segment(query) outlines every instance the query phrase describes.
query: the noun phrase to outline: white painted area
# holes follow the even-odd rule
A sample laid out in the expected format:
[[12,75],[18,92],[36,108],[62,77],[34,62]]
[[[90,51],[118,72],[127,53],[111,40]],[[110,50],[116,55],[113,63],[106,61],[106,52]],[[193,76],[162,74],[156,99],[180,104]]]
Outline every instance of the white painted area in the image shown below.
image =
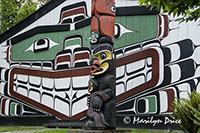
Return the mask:
[[3,94],[4,94],[4,90],[6,83],[7,82],[0,82],[0,93]]
[[[69,78],[57,78],[59,79],[55,79],[55,87],[57,90],[62,89],[66,89],[70,87],[70,83],[71,79]],[[48,83],[48,82],[47,81],[47,83]]]
[[121,83],[121,84],[116,85],[116,96],[117,96],[125,92],[125,88],[124,84]]
[[196,88],[196,92],[200,93],[200,83],[199,83]]
[[52,89],[54,84],[54,79],[50,78],[42,78],[42,86],[48,88]]
[[144,49],[145,48],[156,47],[160,47],[160,45],[161,44],[157,43],[153,42],[155,43],[149,43],[145,45],[142,44],[142,48]]
[[18,93],[26,97],[28,97],[28,90],[26,90],[26,89],[21,87],[17,87],[17,93]]
[[174,64],[174,65],[169,66],[171,70],[171,83],[173,83],[179,80],[180,80],[181,76],[181,69],[179,65],[178,64]]
[[9,113],[10,109],[9,107],[10,103],[10,100],[7,99],[5,103],[5,115],[9,116],[10,112]]
[[9,65],[5,59],[5,54],[7,47],[6,46],[6,42],[2,42],[4,43],[0,43],[0,67],[7,68],[8,70],[9,66]]
[[138,0],[115,0],[116,6],[117,7],[131,6],[135,6],[139,5],[139,4]]
[[152,65],[152,58],[147,58],[147,65]]
[[82,76],[78,77],[73,77],[72,79],[73,87],[76,88],[87,87],[88,85],[88,81],[89,83],[90,76]]
[[168,101],[167,92],[165,91],[159,91],[160,101],[160,112],[162,113],[167,111],[168,107]]
[[65,102],[60,100],[61,99],[55,98],[55,108],[54,109],[59,112],[68,116],[69,116],[69,109],[70,109],[69,105]]
[[[180,58],[181,54],[180,51],[181,53],[180,48],[178,44],[172,44],[167,46],[166,47],[170,49],[171,55],[171,61],[170,62],[176,61]],[[184,54],[184,53],[183,52],[183,54]]]
[[195,77],[199,77],[200,73],[200,67],[199,65],[196,69],[195,73]]
[[88,109],[87,104],[87,97],[84,98],[73,104],[72,111],[72,116],[82,112],[83,111]]
[[6,69],[2,69],[0,73],[1,74],[0,77],[1,75],[0,79],[4,81],[6,81],[5,78]]
[[[192,56],[192,57],[197,64],[200,65],[200,46],[196,47],[198,48],[195,48],[194,52]],[[199,42],[199,44],[200,44],[200,43]]]
[[30,76],[19,74],[17,76],[17,80],[20,81],[27,83],[28,83],[28,77]]
[[121,66],[116,68],[116,78],[118,78],[124,75],[125,73],[125,65]]
[[131,63],[127,64],[126,67],[127,73],[129,73],[137,71],[140,69],[144,68],[145,66],[145,59],[142,60],[141,60]]
[[189,87],[191,86],[187,83],[182,83],[184,84],[177,85],[177,86],[179,90],[179,94],[180,98],[186,98],[187,100],[188,96],[188,93],[191,93],[191,89],[193,89]]
[[41,99],[40,93],[39,93],[35,91],[30,90],[29,93],[29,98],[40,103],[40,97]]
[[51,96],[44,94],[43,94],[41,99],[41,103],[44,105],[49,106],[47,107],[53,108],[53,102],[54,104],[53,99]]
[[146,82],[150,81],[152,78],[152,71],[151,71],[147,73],[146,78]]
[[130,79],[127,83],[127,91],[131,89],[135,89],[134,88],[145,83],[145,77],[143,76],[138,76],[140,77],[136,77],[132,79]]
[[79,90],[75,91],[76,93],[77,98],[78,98],[85,95],[86,94],[88,94],[88,90],[87,89],[85,90]]
[[29,76],[30,82],[32,84],[40,86],[41,84],[41,77],[31,76]]
[[[200,37],[199,39],[200,31],[200,26],[197,25],[200,24],[200,20],[199,18],[196,22],[192,21],[192,22],[185,23],[185,22],[180,24],[179,22],[175,21],[170,22],[169,28],[175,30],[170,31],[168,36],[164,39],[162,41],[162,45],[164,45],[175,42],[188,38],[192,40],[194,44],[198,44],[199,46],[200,42]],[[175,20],[176,18],[172,17],[174,16],[169,16],[170,21],[171,20]],[[178,29],[173,29],[176,28]]]
[[180,92],[181,91],[188,91],[190,89],[190,85],[188,83],[185,83],[181,84],[177,85],[177,86]]

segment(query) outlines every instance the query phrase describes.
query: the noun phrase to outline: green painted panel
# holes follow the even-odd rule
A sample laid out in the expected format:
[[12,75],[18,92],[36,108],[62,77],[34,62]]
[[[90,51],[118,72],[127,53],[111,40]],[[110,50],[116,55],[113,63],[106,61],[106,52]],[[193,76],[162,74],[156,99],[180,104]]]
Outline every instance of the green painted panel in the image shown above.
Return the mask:
[[65,47],[73,45],[81,45],[80,39],[74,39],[76,40],[71,40],[65,41]]
[[[90,43],[88,39],[87,39],[90,35],[90,26],[86,26],[86,27],[76,30],[69,31],[63,32],[57,32],[38,34],[33,36],[13,45],[12,50],[12,60],[15,61],[48,61],[53,60],[58,52],[62,50],[63,46],[63,41],[66,36],[74,34],[82,34],[83,36],[83,42],[84,46],[90,46]],[[154,39],[156,37],[158,28],[157,16],[155,15],[145,15],[141,16],[124,16],[116,17],[116,23],[120,23],[125,28],[129,30],[133,30],[138,32],[125,33],[119,38],[115,40],[115,49],[122,47],[140,42],[142,42],[146,40]],[[53,41],[53,42],[59,44],[48,50],[45,50],[40,52],[26,51],[31,45],[33,45],[34,41],[44,38],[48,38],[47,37]],[[67,42],[67,46],[72,45],[75,43],[73,41],[71,44]]]
[[15,115],[15,107],[16,103],[11,103],[10,113],[11,115]]
[[117,17],[116,19],[116,23],[119,23],[126,27],[127,29],[136,31],[137,32],[126,33],[123,35],[122,35],[120,39],[116,39],[115,42],[115,48],[123,47],[126,45],[128,45],[138,43],[143,41],[152,39],[156,38],[156,36],[158,32],[158,25],[157,16],[153,15],[144,15],[142,16],[125,16]]
[[156,97],[154,96],[149,96],[144,98],[147,99],[149,103],[149,113],[152,113],[156,112],[157,108],[156,108],[157,106],[156,101]]
[[[82,34],[84,39],[83,40],[84,43],[82,44],[89,46],[89,40],[87,40],[90,34],[90,30],[89,26],[88,26],[81,29],[77,30],[62,32],[57,32],[41,34],[34,35],[34,36],[24,40],[12,46],[12,60],[15,61],[39,61],[48,60],[52,60],[55,58],[56,54],[57,53],[63,49],[63,42],[65,37],[69,35],[77,33]],[[44,38],[48,38],[47,37],[53,41],[54,42],[60,44],[51,48],[51,49],[39,52],[36,52],[30,51],[24,52],[35,42],[33,41],[38,40]],[[72,44],[77,44],[81,41],[74,41],[76,42],[71,41],[70,40],[71,44],[67,41],[67,46],[74,45]]]

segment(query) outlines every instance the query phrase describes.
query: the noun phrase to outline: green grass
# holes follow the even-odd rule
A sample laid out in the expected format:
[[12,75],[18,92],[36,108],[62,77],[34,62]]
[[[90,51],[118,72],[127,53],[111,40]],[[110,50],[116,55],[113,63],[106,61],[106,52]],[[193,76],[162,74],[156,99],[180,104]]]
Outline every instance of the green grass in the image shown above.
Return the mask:
[[55,130],[50,130],[38,132],[34,132],[37,133],[67,133],[68,131],[68,129],[53,129]]
[[165,131],[155,130],[149,130],[143,129],[139,129],[137,130],[132,130],[132,132],[130,133],[165,133]]
[[[0,132],[5,132],[20,131],[26,131],[30,130],[33,131],[34,129],[34,133],[68,133],[69,130],[77,130],[79,129],[74,129],[54,128],[39,127],[19,126],[0,126]],[[131,133],[167,133],[167,130],[161,130],[145,129],[125,129],[117,128],[117,130],[131,130]],[[175,130],[174,130],[170,133],[183,133],[183,132]]]
[[4,132],[13,131],[24,131],[31,130],[40,129],[44,129],[44,127],[36,127],[22,126],[0,126],[0,132]]

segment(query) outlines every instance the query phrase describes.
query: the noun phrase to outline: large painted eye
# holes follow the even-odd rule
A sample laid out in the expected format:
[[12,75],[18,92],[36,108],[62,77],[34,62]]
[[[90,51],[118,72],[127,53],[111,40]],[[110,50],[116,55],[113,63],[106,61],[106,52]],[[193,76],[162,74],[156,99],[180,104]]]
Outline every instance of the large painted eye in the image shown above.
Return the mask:
[[106,59],[107,57],[106,53],[102,53],[100,56],[101,59]]
[[116,13],[116,8],[113,4],[110,8],[111,11],[115,13]]
[[58,45],[60,45],[49,38],[47,36],[46,38],[42,38],[38,40],[35,40],[28,49],[25,50],[25,52],[30,51],[37,52],[45,50],[49,50],[53,47]]

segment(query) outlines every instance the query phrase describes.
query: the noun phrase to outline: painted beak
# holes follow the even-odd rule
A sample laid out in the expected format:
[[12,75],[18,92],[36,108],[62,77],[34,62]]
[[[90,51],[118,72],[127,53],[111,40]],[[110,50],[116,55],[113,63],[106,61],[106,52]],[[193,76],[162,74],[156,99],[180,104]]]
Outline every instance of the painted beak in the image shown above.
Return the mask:
[[94,60],[91,66],[90,65],[90,70],[91,74],[93,74],[101,69],[99,68],[100,66],[100,64],[98,60]]

